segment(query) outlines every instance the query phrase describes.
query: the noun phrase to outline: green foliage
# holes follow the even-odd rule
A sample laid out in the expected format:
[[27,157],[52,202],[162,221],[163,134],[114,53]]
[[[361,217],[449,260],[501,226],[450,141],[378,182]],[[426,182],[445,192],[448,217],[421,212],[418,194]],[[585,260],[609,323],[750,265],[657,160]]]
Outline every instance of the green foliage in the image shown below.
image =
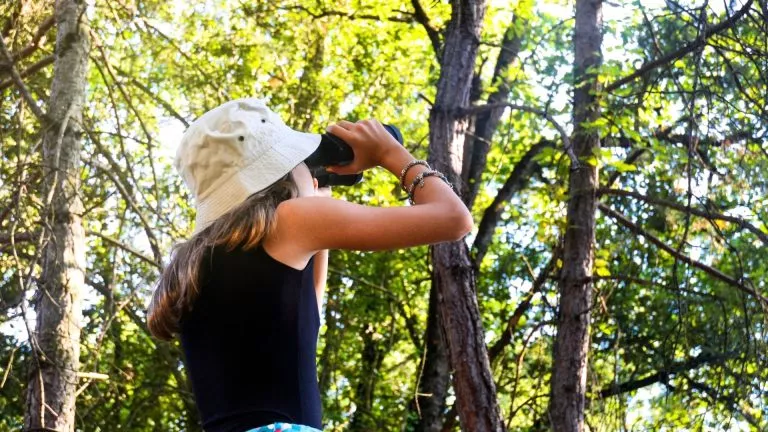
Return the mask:
[[[144,329],[145,309],[161,259],[166,259],[173,244],[189,235],[194,215],[192,199],[171,166],[176,140],[185,123],[229,98],[266,96],[292,127],[318,132],[337,119],[377,118],[400,127],[416,157],[427,157],[429,100],[433,100],[440,67],[425,28],[414,20],[412,1],[229,2],[216,0],[193,3],[148,1],[97,2],[91,13],[93,45],[86,105],[81,191],[88,248],[86,305],[81,346],[81,370],[106,375],[106,379],[82,379],[77,409],[80,430],[181,431],[201,430],[177,345],[153,341]],[[600,201],[630,219],[643,233],[634,232],[599,212],[595,250],[588,417],[591,430],[759,430],[767,425],[765,309],[754,298],[717,277],[660,249],[649,237],[765,295],[768,257],[765,240],[742,225],[715,215],[738,216],[764,234],[768,233],[768,166],[765,23],[752,16],[708,40],[706,46],[599,97],[601,118],[586,126],[599,133],[602,149],[584,159],[599,167],[602,187],[635,192],[645,199],[605,193]],[[564,231],[569,162],[557,131],[547,120],[525,111],[505,112],[493,138],[473,213],[478,223],[501,187],[531,146],[548,139],[557,144],[535,156],[537,166],[523,188],[506,203],[484,260],[478,264],[477,295],[489,347],[510,331],[511,339],[492,364],[499,398],[509,430],[545,430],[559,271],[563,257],[553,257]],[[401,430],[410,416],[424,351],[430,269],[427,248],[381,253],[333,251],[318,358],[326,430]],[[19,429],[24,412],[25,362],[31,361],[22,304],[31,300],[40,272],[38,237],[42,210],[39,143],[41,127],[12,85],[0,89],[0,422],[0,431]],[[480,104],[506,80],[510,102],[540,108],[571,131],[571,3],[522,1],[489,5],[479,52]],[[603,65],[595,72],[604,88],[646,63],[695,40],[703,27],[692,2],[655,10],[637,1],[606,5]],[[11,23],[15,6],[1,6],[3,37],[12,52],[22,50],[51,11],[46,1],[33,3]],[[334,191],[339,198],[371,205],[401,205],[403,197],[391,175],[373,170],[361,186]],[[494,81],[494,66],[504,34],[522,37],[519,59]],[[52,66],[23,77],[34,99],[44,101],[51,89]],[[422,2],[432,26],[442,32],[451,15],[448,2]],[[53,53],[51,35],[15,66],[22,71]],[[601,391],[661,374],[663,378],[638,389],[600,400]],[[706,9],[708,25],[726,19],[723,11]],[[530,299],[515,327],[507,327],[513,312]],[[718,359],[687,368],[678,367],[703,355]],[[685,213],[680,206],[709,212],[709,217]],[[0,84],[9,78],[0,67]]]

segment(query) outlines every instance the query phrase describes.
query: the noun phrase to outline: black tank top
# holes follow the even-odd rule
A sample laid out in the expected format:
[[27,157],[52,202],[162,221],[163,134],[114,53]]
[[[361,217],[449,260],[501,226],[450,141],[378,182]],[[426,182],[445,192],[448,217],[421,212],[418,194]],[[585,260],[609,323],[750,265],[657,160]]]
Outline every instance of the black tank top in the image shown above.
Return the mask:
[[313,258],[304,270],[297,270],[275,260],[260,246],[249,251],[237,250],[229,252],[217,247],[206,259],[201,272],[201,289],[191,311],[184,316],[181,323],[181,340],[185,355],[185,362],[205,430],[209,432],[239,432],[277,422],[301,424],[321,429],[321,405],[316,370],[316,346],[320,321],[313,279]]

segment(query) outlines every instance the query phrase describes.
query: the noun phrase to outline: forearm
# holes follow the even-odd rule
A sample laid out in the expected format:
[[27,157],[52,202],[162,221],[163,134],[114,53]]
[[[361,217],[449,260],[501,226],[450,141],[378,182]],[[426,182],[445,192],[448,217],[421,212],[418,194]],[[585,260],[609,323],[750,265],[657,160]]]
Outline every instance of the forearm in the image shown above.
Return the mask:
[[[450,187],[437,177],[429,177],[423,180],[429,187],[414,189],[414,200],[420,204],[434,203],[444,205],[450,209],[457,209],[466,211],[466,208]],[[407,164],[415,159],[405,148],[399,147],[392,150],[383,158],[381,166],[383,167],[399,178],[403,169]],[[419,174],[428,170],[424,165],[415,165],[407,170],[403,185],[410,186]]]

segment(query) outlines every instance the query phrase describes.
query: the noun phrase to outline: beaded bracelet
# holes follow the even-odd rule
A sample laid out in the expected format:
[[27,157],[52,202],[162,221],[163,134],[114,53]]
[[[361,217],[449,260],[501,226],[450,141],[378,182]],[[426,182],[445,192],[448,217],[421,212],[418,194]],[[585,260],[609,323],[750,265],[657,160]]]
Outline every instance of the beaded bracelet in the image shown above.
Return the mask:
[[430,170],[424,171],[418,174],[414,179],[411,185],[407,191],[410,204],[413,205],[415,204],[413,197],[414,197],[413,193],[417,185],[421,188],[425,187],[424,186],[424,181],[427,177],[434,176],[438,177],[446,183],[453,191],[453,186],[443,173],[436,170]]
[[407,172],[414,166],[419,165],[425,166],[429,171],[431,168],[427,162],[423,160],[413,160],[406,165],[401,171],[400,177],[399,179],[401,188],[405,191],[407,191],[407,188],[405,184],[405,180]]

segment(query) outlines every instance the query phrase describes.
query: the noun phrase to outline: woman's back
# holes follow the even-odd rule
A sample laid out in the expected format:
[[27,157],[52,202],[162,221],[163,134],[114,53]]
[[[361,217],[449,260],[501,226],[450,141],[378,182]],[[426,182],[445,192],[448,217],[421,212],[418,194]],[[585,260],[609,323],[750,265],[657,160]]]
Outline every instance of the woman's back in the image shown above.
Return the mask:
[[200,292],[191,311],[182,318],[180,335],[186,358],[186,363],[206,431],[241,431],[277,421],[291,422],[321,428],[321,407],[316,375],[316,344],[320,322],[313,281],[313,260],[301,271],[275,260],[260,246],[247,251],[238,248],[229,252],[218,246],[204,261]]

